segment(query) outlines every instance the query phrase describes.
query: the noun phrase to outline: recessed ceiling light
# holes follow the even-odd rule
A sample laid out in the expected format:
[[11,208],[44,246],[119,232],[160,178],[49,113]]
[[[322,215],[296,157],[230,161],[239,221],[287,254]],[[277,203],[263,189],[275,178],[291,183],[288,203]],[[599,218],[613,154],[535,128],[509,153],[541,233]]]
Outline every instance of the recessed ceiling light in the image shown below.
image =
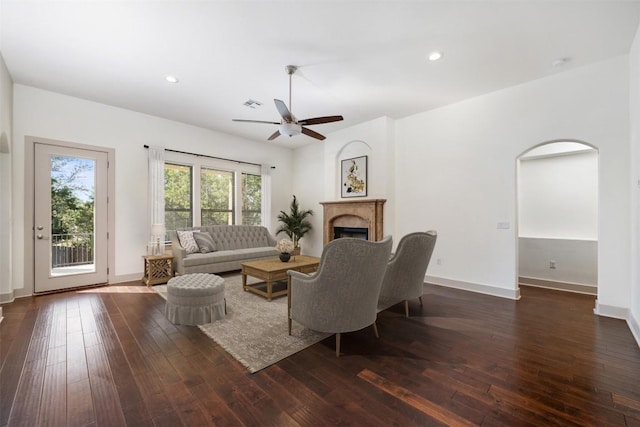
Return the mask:
[[174,83],[178,83],[179,81],[177,77],[170,75],[165,76],[165,78],[166,82]]
[[428,59],[431,61],[436,61],[440,60],[443,56],[443,53],[439,51],[433,51],[435,52],[431,52],[428,56]]

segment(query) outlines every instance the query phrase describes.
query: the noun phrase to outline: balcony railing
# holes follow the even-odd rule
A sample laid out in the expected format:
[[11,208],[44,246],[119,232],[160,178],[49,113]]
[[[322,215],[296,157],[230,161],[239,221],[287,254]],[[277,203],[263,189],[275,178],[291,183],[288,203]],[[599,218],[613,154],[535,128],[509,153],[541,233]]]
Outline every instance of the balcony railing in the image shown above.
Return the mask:
[[71,234],[52,234],[52,268],[66,267],[73,266],[90,264],[94,264],[94,238],[93,233],[75,233]]

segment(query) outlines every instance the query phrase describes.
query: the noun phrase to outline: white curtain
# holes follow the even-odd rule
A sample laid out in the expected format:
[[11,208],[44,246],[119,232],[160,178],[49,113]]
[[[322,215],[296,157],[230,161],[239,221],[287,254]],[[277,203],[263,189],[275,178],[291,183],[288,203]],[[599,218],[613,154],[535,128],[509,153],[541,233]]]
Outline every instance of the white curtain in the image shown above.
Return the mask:
[[261,199],[262,203],[261,208],[261,225],[269,228],[271,220],[271,166],[267,165],[261,165]]
[[149,154],[148,161],[148,171],[149,207],[150,230],[155,225],[160,225],[164,226],[165,199],[164,194],[164,156],[165,152],[163,148],[150,146],[148,150]]

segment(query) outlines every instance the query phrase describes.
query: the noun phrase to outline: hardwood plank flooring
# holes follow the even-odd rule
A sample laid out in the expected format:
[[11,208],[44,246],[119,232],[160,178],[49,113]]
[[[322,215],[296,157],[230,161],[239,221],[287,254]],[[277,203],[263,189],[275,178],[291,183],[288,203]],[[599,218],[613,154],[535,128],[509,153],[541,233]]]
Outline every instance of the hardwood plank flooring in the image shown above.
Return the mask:
[[238,426],[376,425],[385,426],[534,426],[549,425],[640,426],[640,350],[625,322],[593,315],[594,297],[523,286],[519,302],[425,284],[424,306],[410,301],[411,318],[405,318],[402,304],[383,312],[377,320],[381,338],[376,340],[370,328],[342,336],[342,357],[335,358],[333,336],[253,375],[197,328],[170,324],[164,316],[164,300],[143,285],[127,284],[20,299],[2,306],[5,318],[0,327],[0,426],[36,425],[101,426]]

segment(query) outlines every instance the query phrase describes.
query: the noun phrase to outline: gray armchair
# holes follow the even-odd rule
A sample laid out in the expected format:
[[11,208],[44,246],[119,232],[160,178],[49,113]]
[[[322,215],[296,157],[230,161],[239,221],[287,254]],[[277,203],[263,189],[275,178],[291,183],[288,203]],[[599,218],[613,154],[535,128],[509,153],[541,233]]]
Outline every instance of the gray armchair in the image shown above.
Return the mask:
[[312,330],[336,334],[336,356],[340,355],[340,334],[360,330],[372,324],[377,337],[376,322],[378,297],[387,262],[391,253],[392,237],[388,236],[379,242],[374,242],[352,238],[342,238],[331,241],[324,248],[318,270],[311,275],[289,270],[289,334],[291,334],[291,324],[293,320]]
[[389,260],[382,284],[378,305],[378,311],[382,311],[404,300],[406,317],[409,317],[408,299],[419,298],[421,306],[422,304],[423,287],[425,274],[436,243],[437,231],[431,230],[426,232],[417,232],[406,235],[400,240],[396,251]]

